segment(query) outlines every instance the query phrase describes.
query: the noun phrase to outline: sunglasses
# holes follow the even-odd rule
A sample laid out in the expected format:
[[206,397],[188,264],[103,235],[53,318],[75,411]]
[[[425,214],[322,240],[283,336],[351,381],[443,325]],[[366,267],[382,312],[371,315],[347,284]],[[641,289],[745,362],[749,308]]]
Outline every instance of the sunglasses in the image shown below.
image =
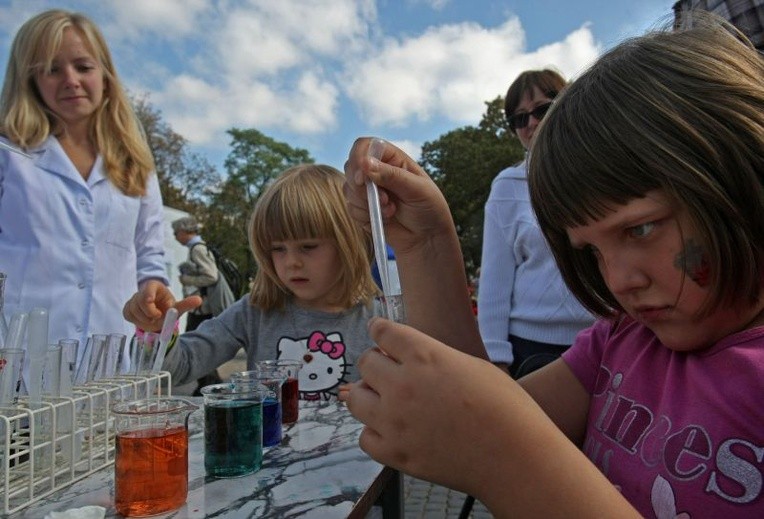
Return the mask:
[[513,131],[524,128],[528,125],[531,115],[538,121],[541,121],[553,104],[552,101],[538,106],[531,111],[512,114],[507,117],[508,122],[510,127]]

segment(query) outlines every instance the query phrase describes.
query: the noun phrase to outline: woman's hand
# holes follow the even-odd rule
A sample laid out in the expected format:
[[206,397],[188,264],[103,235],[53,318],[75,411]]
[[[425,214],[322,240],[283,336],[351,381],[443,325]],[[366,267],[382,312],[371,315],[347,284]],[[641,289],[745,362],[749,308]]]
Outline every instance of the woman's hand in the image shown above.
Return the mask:
[[165,314],[169,308],[176,308],[180,315],[201,305],[203,300],[198,296],[190,296],[180,301],[176,301],[171,291],[160,280],[149,280],[141,284],[139,289],[125,304],[123,308],[123,317],[134,324],[139,328],[148,331],[161,331]]
[[366,184],[370,179],[378,185],[387,239],[399,255],[421,244],[428,238],[445,233],[456,232],[447,203],[440,190],[422,168],[410,157],[389,142],[382,141],[381,160],[368,156],[372,138],[358,138],[354,144],[345,165],[346,181],[344,189],[350,214],[368,229],[370,220]]

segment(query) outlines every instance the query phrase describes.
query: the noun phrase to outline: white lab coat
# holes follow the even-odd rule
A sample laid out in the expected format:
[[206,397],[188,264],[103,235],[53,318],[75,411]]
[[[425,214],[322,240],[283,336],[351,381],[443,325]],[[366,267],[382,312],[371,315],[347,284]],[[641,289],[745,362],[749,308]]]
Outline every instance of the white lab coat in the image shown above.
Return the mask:
[[88,336],[95,333],[125,333],[129,339],[135,328],[122,318],[122,307],[144,279],[156,278],[168,283],[164,262],[162,200],[156,175],[151,176],[145,197],[129,197],[121,193],[104,175],[102,158],[98,156],[87,182],[82,178],[55,137],[49,137],[40,147],[27,150],[32,159],[0,148],[0,271],[7,274],[5,293],[5,314],[9,321],[13,313],[44,306],[49,312],[49,344],[64,338],[80,339],[80,356]]

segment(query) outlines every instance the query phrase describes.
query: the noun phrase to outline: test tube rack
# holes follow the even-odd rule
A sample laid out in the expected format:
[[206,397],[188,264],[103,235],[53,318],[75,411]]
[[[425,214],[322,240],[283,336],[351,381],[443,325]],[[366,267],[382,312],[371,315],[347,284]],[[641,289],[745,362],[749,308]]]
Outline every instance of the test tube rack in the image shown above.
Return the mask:
[[124,376],[92,382],[82,386],[74,386],[71,397],[47,397],[33,408],[25,397],[20,397],[17,406],[0,409],[0,435],[3,449],[0,453],[0,513],[3,517],[19,511],[33,503],[113,463],[115,451],[115,436],[114,418],[110,411],[112,405],[118,401],[133,400],[170,395],[171,381],[169,371],[143,376]]

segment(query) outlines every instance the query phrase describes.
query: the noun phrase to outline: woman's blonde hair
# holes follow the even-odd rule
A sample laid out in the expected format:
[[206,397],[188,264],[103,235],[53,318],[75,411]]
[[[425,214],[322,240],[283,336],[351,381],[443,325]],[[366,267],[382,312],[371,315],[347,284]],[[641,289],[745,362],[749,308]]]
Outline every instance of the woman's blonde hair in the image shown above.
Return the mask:
[[764,246],[764,60],[734,27],[710,16],[704,23],[690,29],[671,32],[657,32],[623,42],[603,56],[559,96],[536,133],[529,166],[529,187],[533,207],[567,284],[585,306],[600,316],[623,310],[607,286],[591,252],[571,247],[566,230],[603,217],[614,207],[640,197],[653,190],[661,190],[686,211],[706,253],[711,276],[711,296],[702,311],[708,312],[721,303],[734,307],[753,304],[760,295]]
[[248,231],[250,247],[258,266],[250,298],[252,304],[264,310],[282,309],[292,294],[278,278],[271,256],[272,242],[321,238],[333,240],[341,262],[338,299],[335,304],[348,308],[358,303],[369,304],[378,291],[371,274],[372,247],[369,238],[349,215],[342,189],[344,175],[335,168],[325,165],[303,164],[286,170],[264,190],[256,204],[250,220]]
[[139,122],[118,78],[108,47],[99,29],[85,15],[59,10],[49,10],[36,15],[21,26],[12,44],[0,101],[0,133],[24,149],[40,145],[51,133],[57,135],[66,130],[63,123],[45,104],[36,86],[36,76],[51,69],[52,63],[60,48],[65,30],[71,28],[77,31],[99,63],[104,75],[104,99],[92,118],[90,137],[103,159],[106,175],[115,186],[128,196],[145,195],[147,180],[154,168],[153,158]]

